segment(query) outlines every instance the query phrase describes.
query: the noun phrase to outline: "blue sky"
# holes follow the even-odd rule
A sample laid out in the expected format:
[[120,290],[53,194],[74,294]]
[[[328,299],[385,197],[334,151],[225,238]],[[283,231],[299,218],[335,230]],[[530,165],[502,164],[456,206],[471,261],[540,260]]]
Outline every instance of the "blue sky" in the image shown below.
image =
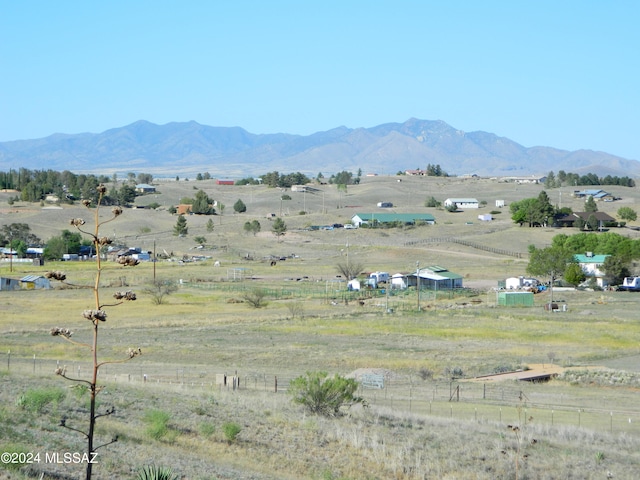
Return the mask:
[[463,131],[481,130],[507,137],[527,147],[542,145],[569,150],[594,149],[640,161],[638,134],[640,105],[640,2],[633,0],[602,1],[426,0],[310,0],[78,1],[5,1],[0,1],[0,141],[46,137],[54,133],[97,133],[142,119],[160,124],[192,120],[211,126],[240,126],[253,133],[292,133],[305,135],[341,126],[357,128],[416,118],[443,121]]

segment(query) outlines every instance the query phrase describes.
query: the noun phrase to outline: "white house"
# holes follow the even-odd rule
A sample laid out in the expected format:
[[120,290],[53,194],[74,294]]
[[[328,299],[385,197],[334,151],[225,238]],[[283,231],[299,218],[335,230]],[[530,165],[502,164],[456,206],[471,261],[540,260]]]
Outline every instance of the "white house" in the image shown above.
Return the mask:
[[473,198],[447,198],[444,202],[445,209],[455,205],[456,207],[461,209],[470,208],[479,208],[479,203],[477,199]]
[[580,254],[573,255],[576,260],[588,279],[591,278],[595,278],[596,282],[599,287],[606,287],[607,283],[605,277],[605,273],[602,268],[604,263],[609,255],[595,255],[591,252],[587,252],[584,255]]

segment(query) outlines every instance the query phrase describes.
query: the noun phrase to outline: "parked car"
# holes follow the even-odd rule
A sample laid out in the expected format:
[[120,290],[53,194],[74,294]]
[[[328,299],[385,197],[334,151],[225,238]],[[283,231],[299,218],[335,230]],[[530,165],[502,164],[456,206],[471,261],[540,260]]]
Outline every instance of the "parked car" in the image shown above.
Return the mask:
[[359,228],[355,225],[351,224],[345,224],[343,228],[346,229],[354,229]]

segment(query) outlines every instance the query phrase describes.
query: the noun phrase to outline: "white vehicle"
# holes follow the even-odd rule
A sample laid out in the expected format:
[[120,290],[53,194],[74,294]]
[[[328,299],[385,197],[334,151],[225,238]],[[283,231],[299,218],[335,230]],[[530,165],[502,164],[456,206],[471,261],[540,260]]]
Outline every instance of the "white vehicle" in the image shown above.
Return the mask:
[[352,224],[345,224],[343,228],[346,229],[357,229],[358,227]]
[[384,282],[388,282],[390,278],[389,274],[386,272],[372,272],[374,273],[370,273],[369,277],[370,279],[374,279],[377,283]]
[[640,291],[640,277],[625,277],[623,281],[623,284],[619,287],[621,290],[634,291]]

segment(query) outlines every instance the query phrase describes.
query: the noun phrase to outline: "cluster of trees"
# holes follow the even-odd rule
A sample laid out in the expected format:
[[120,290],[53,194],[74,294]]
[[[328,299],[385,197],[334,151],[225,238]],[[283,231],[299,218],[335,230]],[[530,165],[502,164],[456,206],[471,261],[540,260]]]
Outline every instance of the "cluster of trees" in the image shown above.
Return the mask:
[[97,203],[97,187],[101,184],[113,183],[112,188],[103,199],[103,205],[126,205],[132,202],[136,195],[135,188],[135,183],[151,183],[154,177],[150,174],[142,173],[136,174],[131,172],[127,174],[127,180],[122,182],[121,186],[117,188],[118,180],[115,174],[110,178],[104,175],[80,174],[75,174],[69,171],[60,172],[52,170],[31,170],[22,168],[0,173],[0,188],[7,189],[14,189],[20,191],[20,200],[30,202],[38,202],[44,200],[47,195],[55,195],[61,203],[72,203],[77,199],[87,199]]
[[[344,171],[339,172],[330,176],[328,180],[328,184],[343,185],[352,185],[359,184],[361,179],[361,169],[359,169],[355,177],[352,172]],[[320,177],[323,174],[319,174],[319,179],[325,177]]]
[[181,198],[180,201],[181,204],[186,204],[191,205],[191,212],[195,214],[208,215],[215,215],[215,210],[213,206],[214,200],[209,197],[203,190],[198,190],[194,198],[186,197]]
[[[535,226],[545,226],[554,223],[554,219],[560,216],[572,214],[572,210],[569,207],[557,208],[552,205],[546,192],[542,190],[537,198],[528,198],[517,201],[510,204],[510,211],[512,220],[520,225],[526,224],[530,227]],[[595,215],[591,215],[585,220],[580,217],[576,218],[573,225],[580,230],[587,229],[594,231],[599,230],[600,224]],[[623,220],[635,221],[637,218],[637,213],[631,207],[622,207],[618,209],[617,216]],[[597,204],[592,197],[588,197],[585,202],[583,211],[595,214],[598,210]],[[424,204],[427,206],[435,206],[433,197]]]
[[447,177],[449,176],[447,172],[443,171],[440,165],[438,164],[436,165],[428,164],[426,170],[426,175],[429,176],[443,177]]
[[589,173],[582,175],[575,173],[568,173],[562,170],[560,170],[557,175],[552,171],[549,172],[544,183],[546,188],[556,188],[567,185],[570,186],[584,186],[607,185],[614,185],[630,187],[635,187],[635,181],[627,176],[621,177],[608,175],[604,177],[599,177],[594,173]]
[[234,185],[252,185],[263,184],[275,188],[289,188],[294,185],[303,185],[309,183],[311,180],[305,175],[299,172],[286,174],[282,174],[277,171],[273,171],[262,175],[257,179],[253,177],[249,177],[236,181]]
[[526,272],[532,275],[546,277],[550,279],[551,290],[556,279],[563,278],[568,283],[577,286],[585,280],[586,276],[575,259],[574,255],[589,252],[599,255],[608,255],[602,267],[607,282],[611,285],[617,285],[622,283],[624,277],[631,275],[631,262],[640,258],[640,240],[634,240],[615,233],[605,232],[600,234],[588,233],[581,233],[573,235],[562,234],[554,236],[551,246],[540,249],[533,246],[529,246],[530,259]]
[[547,194],[544,190],[535,198],[529,198],[514,202],[510,204],[510,211],[512,220],[522,226],[525,222],[530,227],[538,225],[544,225],[548,224],[549,220],[553,220],[556,213],[564,213],[563,211],[557,212],[554,206],[551,204]]

